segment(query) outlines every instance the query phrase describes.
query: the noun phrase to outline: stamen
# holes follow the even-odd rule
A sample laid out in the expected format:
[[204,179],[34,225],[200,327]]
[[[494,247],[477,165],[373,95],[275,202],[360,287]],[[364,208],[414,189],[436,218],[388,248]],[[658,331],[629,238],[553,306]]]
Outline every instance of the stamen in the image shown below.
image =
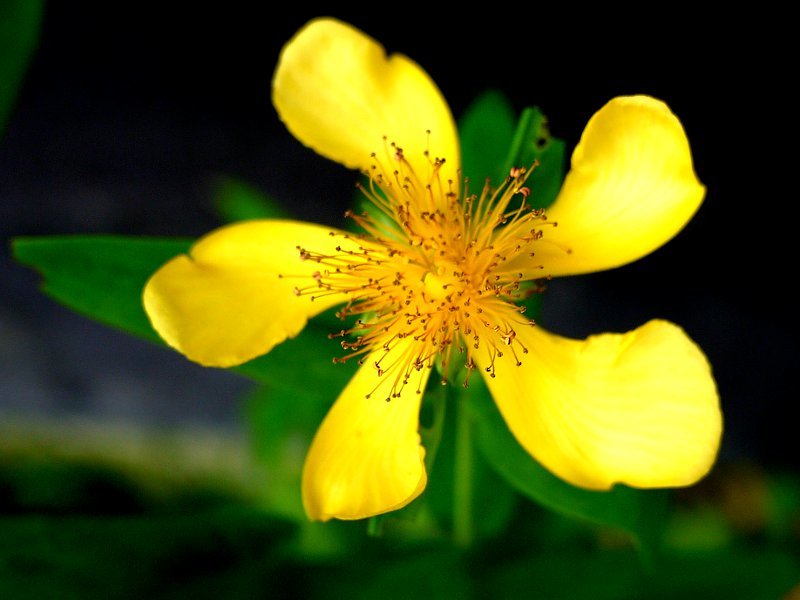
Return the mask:
[[[355,322],[329,334],[329,339],[340,339],[345,355],[333,359],[336,364],[356,358],[361,365],[376,351],[381,352],[371,361],[377,380],[368,397],[380,391],[387,401],[400,397],[413,374],[433,367],[438,355],[443,370],[442,383],[446,383],[455,347],[463,358],[465,387],[479,362],[490,378],[507,373],[506,365],[521,365],[520,355],[529,353],[517,332],[535,323],[522,317],[526,308],[515,303],[543,290],[542,267],[534,258],[538,244],[550,242],[544,232],[546,225],[553,225],[541,209],[534,209],[527,203],[532,190],[524,184],[537,165],[511,168],[508,177],[495,189],[487,179],[479,194],[470,193],[466,177],[460,185],[443,175],[446,159],[432,155],[430,130],[425,132],[426,142],[422,156],[409,156],[397,142],[384,136],[382,153],[371,154],[372,163],[365,173],[370,183],[356,186],[375,211],[358,213],[349,210],[344,215],[357,225],[362,234],[331,232],[332,243],[325,248],[297,246],[298,267],[278,276],[298,280],[293,292],[300,298],[340,297],[344,305],[336,314],[342,321],[361,315]],[[417,377],[415,392],[420,395],[422,377]]]

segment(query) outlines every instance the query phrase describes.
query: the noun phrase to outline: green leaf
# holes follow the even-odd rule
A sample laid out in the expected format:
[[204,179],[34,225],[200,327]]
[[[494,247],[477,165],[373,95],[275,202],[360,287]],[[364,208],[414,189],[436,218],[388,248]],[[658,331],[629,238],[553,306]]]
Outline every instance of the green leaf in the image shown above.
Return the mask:
[[349,361],[343,364],[333,364],[333,357],[341,357],[343,353],[340,343],[327,337],[329,333],[342,327],[341,321],[334,317],[334,311],[330,310],[314,318],[296,338],[287,340],[279,344],[268,353],[236,368],[235,370],[267,384],[292,391],[299,395],[325,399],[330,405],[353,374],[357,366],[357,361]]
[[471,187],[473,192],[479,191],[487,176],[496,186],[503,181],[512,167],[529,167],[538,161],[538,165],[527,181],[532,192],[527,201],[535,208],[546,208],[554,201],[562,185],[565,173],[565,142],[550,135],[545,116],[538,107],[525,108],[517,121],[511,103],[499,92],[490,90],[479,97],[465,112],[459,123],[459,130],[462,152],[462,170],[474,183]]
[[[428,470],[429,480],[422,500],[428,503],[437,518],[447,531],[452,531],[454,522],[453,508],[456,478],[457,411],[464,408],[457,405],[465,403],[467,392],[463,395],[460,379],[443,388],[437,381],[433,382],[439,390],[446,390],[447,406],[445,411],[442,437],[435,460]],[[471,502],[475,533],[480,538],[486,538],[497,535],[503,531],[518,504],[519,497],[509,485],[499,477],[487,463],[484,457],[473,448],[471,459]],[[470,425],[474,431],[475,419],[470,417]],[[437,391],[429,389],[428,394],[433,394]]]
[[[262,386],[248,397],[245,414],[257,477],[253,484],[259,501],[269,512],[294,521],[299,529],[296,541],[288,551],[306,559],[315,558],[329,558],[345,555],[355,550],[364,536],[363,526],[310,522],[305,514],[301,501],[302,470],[307,452],[316,431],[345,382],[338,384],[323,379],[322,385],[306,385],[304,390],[277,384]],[[328,367],[335,367],[327,360]]]
[[96,236],[58,236],[34,238],[17,238],[12,243],[13,256],[21,263],[38,271],[43,277],[42,289],[45,293],[66,306],[83,315],[152,341],[161,341],[152,328],[142,306],[141,295],[146,281],[163,263],[175,256],[188,250],[193,240],[187,239],[158,239],[100,235]]
[[482,380],[475,378],[470,383],[470,406],[475,411],[478,447],[489,464],[517,490],[543,506],[566,515],[587,520],[594,523],[618,527],[633,535],[643,553],[643,557],[648,560],[660,544],[667,506],[668,495],[664,490],[642,491],[619,485],[607,492],[591,491],[574,487],[552,474],[531,457],[514,438],[492,400]]
[[[117,236],[55,236],[36,238],[17,238],[12,242],[13,254],[18,261],[38,271],[43,277],[42,289],[47,294],[80,314],[157,343],[163,343],[150,324],[142,305],[141,296],[146,281],[164,262],[188,250],[194,240],[186,239],[154,239]],[[326,337],[330,331],[341,328],[341,323],[328,311],[311,322],[301,335],[278,346],[268,354],[235,369],[245,375],[304,396],[321,392],[332,401],[352,374],[355,364],[333,365],[332,358],[341,354],[340,346]],[[310,380],[315,382],[315,386],[307,385]]]
[[273,199],[248,183],[230,176],[221,176],[215,184],[213,192],[213,203],[222,220],[226,222],[232,222],[255,219],[280,219],[289,217],[288,212]]
[[559,192],[565,175],[564,168],[565,142],[550,135],[545,115],[536,107],[530,107],[523,110],[518,122],[505,162],[504,173],[508,173],[512,167],[530,167],[537,160],[538,165],[528,179],[528,186],[532,191],[527,201],[535,208],[545,208],[552,204]]
[[19,87],[38,41],[45,0],[3,0],[0,4],[0,136],[4,132],[6,123],[17,96]]
[[297,402],[297,395],[288,389],[263,387],[249,396],[246,405],[246,418],[253,455],[261,472],[256,488],[261,502],[271,510],[299,521],[305,519],[301,499],[301,473],[306,454],[316,429],[324,417],[327,408],[314,398],[309,399],[304,397],[302,402]]
[[[262,387],[248,397],[246,405],[246,417],[254,456],[264,473],[263,483],[259,492],[264,503],[272,509],[301,521],[305,520],[301,502],[301,474],[306,454],[315,433],[330,407],[346,384],[352,369],[339,369],[340,365],[332,365],[329,359],[321,361],[313,361],[307,365],[318,372],[327,366],[328,372],[311,374],[294,370],[294,377],[286,380],[286,370],[282,374],[279,369],[264,369],[263,379],[273,378],[270,383]],[[314,347],[312,343],[304,347]]]
[[472,192],[479,192],[488,177],[495,185],[499,185],[509,173],[506,167],[508,152],[515,134],[515,115],[512,107],[501,91],[489,90],[477,98],[466,110],[460,120],[458,126],[461,145],[462,173],[473,182],[470,186]]

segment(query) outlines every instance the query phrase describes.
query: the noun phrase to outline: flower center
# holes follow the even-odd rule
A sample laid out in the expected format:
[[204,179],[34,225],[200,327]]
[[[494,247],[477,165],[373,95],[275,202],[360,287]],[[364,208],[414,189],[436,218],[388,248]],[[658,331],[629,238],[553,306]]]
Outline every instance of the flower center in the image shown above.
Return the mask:
[[435,303],[441,300],[451,298],[454,294],[463,295],[465,288],[463,275],[458,270],[457,265],[444,261],[422,275],[422,292],[427,298]]
[[378,374],[393,382],[385,400],[399,396],[413,369],[432,368],[439,357],[444,384],[455,354],[466,368],[465,387],[479,357],[490,377],[495,377],[497,358],[518,366],[527,350],[516,336],[516,328],[535,325],[521,315],[526,308],[517,304],[542,288],[537,282],[542,270],[533,257],[533,248],[547,222],[543,211],[531,209],[527,202],[529,191],[524,184],[530,171],[515,168],[498,188],[492,189],[487,181],[480,194],[459,193],[453,181],[441,182],[442,159],[429,160],[429,175],[423,179],[415,173],[399,147],[389,143],[393,169],[374,156],[368,187],[360,186],[372,208],[362,213],[345,213],[364,231],[360,234],[343,234],[349,244],[337,247],[337,254],[321,254],[310,248],[298,247],[301,259],[317,261],[320,265],[311,282],[295,289],[298,295],[341,295],[345,306],[336,314],[342,319],[358,315],[353,325],[329,336],[342,338],[341,346],[349,353],[333,360],[340,363],[356,357],[362,365],[369,355]]

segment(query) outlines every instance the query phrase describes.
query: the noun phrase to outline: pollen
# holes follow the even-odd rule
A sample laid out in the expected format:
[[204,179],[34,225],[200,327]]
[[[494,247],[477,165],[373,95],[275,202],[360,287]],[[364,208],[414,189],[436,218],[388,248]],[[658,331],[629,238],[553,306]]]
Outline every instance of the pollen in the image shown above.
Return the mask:
[[[535,246],[549,224],[543,211],[527,204],[531,191],[525,184],[534,168],[514,167],[498,187],[486,181],[478,194],[469,191],[469,181],[443,180],[441,173],[445,158],[434,158],[426,151],[428,173],[415,173],[402,148],[385,138],[383,153],[373,153],[371,168],[365,172],[368,184],[357,186],[368,200],[368,210],[358,213],[348,211],[345,216],[354,221],[361,233],[331,233],[349,240],[336,247],[336,253],[321,253],[310,247],[297,246],[300,260],[317,262],[320,268],[295,289],[296,295],[316,298],[331,294],[343,295],[346,305],[336,314],[348,325],[328,336],[341,339],[343,355],[333,358],[336,363],[357,359],[361,365],[369,359],[379,378],[376,388],[387,402],[399,396],[415,370],[438,367],[444,383],[461,371],[465,387],[478,361],[492,378],[521,363],[529,350],[520,342],[516,331],[536,324],[524,316],[523,299],[541,291],[541,266],[534,263]],[[527,261],[511,260],[524,255]],[[520,272],[518,264],[528,265]]]

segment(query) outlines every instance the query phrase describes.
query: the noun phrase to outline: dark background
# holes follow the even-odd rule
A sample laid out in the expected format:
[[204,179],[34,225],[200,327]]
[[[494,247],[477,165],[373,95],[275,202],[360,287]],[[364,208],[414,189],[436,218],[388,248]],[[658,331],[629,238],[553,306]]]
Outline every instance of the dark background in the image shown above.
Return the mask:
[[[798,398],[796,370],[796,302],[790,289],[795,275],[794,227],[787,212],[798,194],[787,178],[795,169],[780,149],[791,128],[785,82],[792,75],[780,65],[788,45],[774,29],[756,45],[765,30],[755,18],[735,26],[697,23],[691,14],[663,14],[657,19],[627,15],[601,24],[590,15],[520,17],[511,10],[471,17],[468,27],[396,8],[391,17],[337,14],[380,40],[388,49],[412,56],[434,77],[457,116],[487,87],[504,90],[517,110],[536,103],[549,117],[551,131],[573,147],[590,115],[616,94],[647,93],[667,101],[684,124],[693,148],[697,173],[709,190],[699,214],[676,239],[646,259],[614,271],[553,282],[545,301],[543,324],[557,333],[579,337],[602,331],[631,329],[656,316],[679,322],[708,354],[718,380],[726,422],[722,460],[757,461],[766,466],[796,468],[791,408]],[[108,5],[52,2],[47,6],[40,43],[0,148],[0,236],[101,233],[198,236],[220,224],[211,204],[212,188],[221,174],[243,178],[284,203],[297,218],[336,223],[352,197],[353,174],[304,148],[285,131],[270,103],[270,81],[280,48],[311,15],[264,15],[261,10],[224,3],[182,12],[122,1]],[[100,418],[163,427],[191,424],[240,429],[240,397],[250,386],[228,373],[200,368],[178,356],[79,317],[39,294],[36,275],[12,263],[6,250],[0,262],[0,418]]]

